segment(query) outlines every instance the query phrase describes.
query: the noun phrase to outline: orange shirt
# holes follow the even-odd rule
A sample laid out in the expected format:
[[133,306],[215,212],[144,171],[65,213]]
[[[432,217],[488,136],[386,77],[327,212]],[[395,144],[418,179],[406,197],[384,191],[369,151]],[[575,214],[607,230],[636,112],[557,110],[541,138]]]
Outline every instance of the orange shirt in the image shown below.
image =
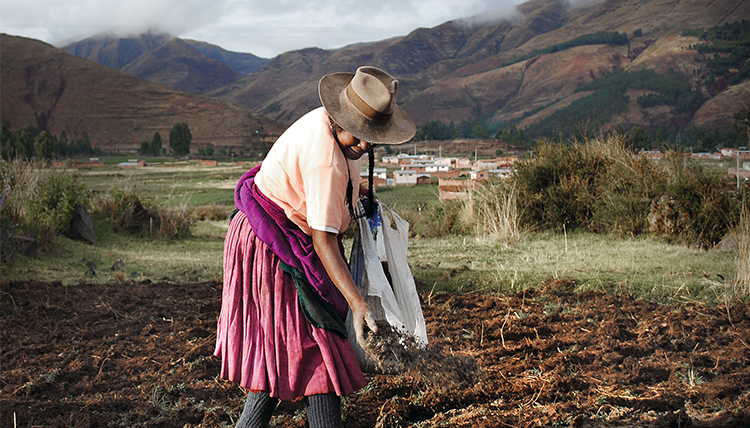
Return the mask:
[[[320,107],[308,113],[293,124],[278,138],[264,160],[255,180],[259,190],[283,209],[287,217],[300,227],[304,233],[311,235],[313,229],[339,233],[347,228],[350,218],[345,196],[348,182],[352,182],[353,191],[357,192],[359,188],[360,161],[347,159],[334,139],[330,128],[328,115],[324,108]],[[356,203],[356,193],[352,199]]]

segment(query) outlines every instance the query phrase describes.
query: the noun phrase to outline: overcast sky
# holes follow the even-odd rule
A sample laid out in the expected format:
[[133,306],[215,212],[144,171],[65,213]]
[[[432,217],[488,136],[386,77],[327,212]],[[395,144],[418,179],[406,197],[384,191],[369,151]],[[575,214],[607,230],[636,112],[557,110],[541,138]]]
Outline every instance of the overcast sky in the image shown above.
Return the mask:
[[0,32],[42,40],[59,47],[104,32],[115,32],[120,35],[138,34],[150,29],[169,33],[179,37],[208,42],[233,51],[249,53],[268,58],[287,51],[309,47],[338,48],[352,43],[376,41],[407,34],[420,27],[433,27],[450,20],[481,14],[485,16],[511,16],[515,10],[515,5],[527,0],[391,0],[369,1],[341,0],[49,0],[0,0]]

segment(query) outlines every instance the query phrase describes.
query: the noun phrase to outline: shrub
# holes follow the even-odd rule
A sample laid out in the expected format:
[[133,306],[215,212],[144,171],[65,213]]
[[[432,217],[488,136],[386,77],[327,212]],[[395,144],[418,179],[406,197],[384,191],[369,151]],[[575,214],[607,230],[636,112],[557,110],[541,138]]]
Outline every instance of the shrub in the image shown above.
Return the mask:
[[154,236],[159,238],[176,239],[190,235],[190,227],[192,223],[192,218],[183,207],[176,210],[152,209],[143,206],[139,198],[132,190],[112,188],[108,191],[99,195],[92,200],[93,214],[102,218],[110,219],[114,232],[131,234],[141,236]]
[[0,226],[10,230],[14,234],[31,234],[35,236],[41,250],[46,251],[50,249],[56,236],[68,232],[76,204],[87,206],[89,202],[89,194],[78,180],[70,174],[58,172],[29,163],[18,161],[0,162],[0,175],[2,179],[2,200],[0,200]]
[[667,191],[677,202],[678,214],[682,219],[674,233],[666,236],[671,240],[682,243],[694,245],[704,248],[709,247],[719,242],[739,219],[740,205],[738,194],[728,182],[722,180],[719,176],[707,173],[698,165],[684,160],[672,155],[663,165],[667,173]]
[[540,142],[533,158],[520,163],[514,176],[521,213],[520,224],[529,229],[552,229],[557,231],[584,228],[597,233],[613,233],[635,235],[647,232],[668,237],[671,241],[695,245],[705,248],[717,243],[736,220],[738,209],[737,194],[719,177],[703,171],[699,165],[688,161],[680,153],[669,153],[664,160],[650,160],[629,150],[623,136],[613,135],[607,138],[600,138],[566,144],[559,142]]
[[463,204],[459,201],[446,201],[433,203],[420,210],[410,209],[398,211],[399,215],[403,217],[410,225],[410,236],[434,237],[452,234],[462,235],[470,232],[472,228],[462,220]]

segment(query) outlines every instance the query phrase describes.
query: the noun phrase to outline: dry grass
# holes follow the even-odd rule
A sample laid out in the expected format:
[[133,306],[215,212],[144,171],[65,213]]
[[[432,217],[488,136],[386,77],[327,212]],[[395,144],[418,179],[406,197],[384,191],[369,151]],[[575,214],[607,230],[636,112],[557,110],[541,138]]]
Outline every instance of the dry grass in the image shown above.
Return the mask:
[[734,293],[736,297],[744,298],[750,295],[750,210],[746,202],[742,208],[739,222],[735,230],[735,234],[737,241],[737,276]]
[[463,223],[472,225],[475,235],[484,237],[488,236],[507,245],[519,241],[521,234],[519,220],[519,212],[515,182],[508,182],[501,180],[493,180],[487,182],[482,186],[471,193],[469,198],[465,201],[462,218]]

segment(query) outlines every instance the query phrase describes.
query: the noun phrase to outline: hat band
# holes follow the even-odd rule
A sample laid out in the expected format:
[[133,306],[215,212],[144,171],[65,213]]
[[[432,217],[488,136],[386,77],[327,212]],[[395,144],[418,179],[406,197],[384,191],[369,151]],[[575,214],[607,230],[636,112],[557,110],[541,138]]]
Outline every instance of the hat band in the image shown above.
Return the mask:
[[392,116],[392,113],[388,114],[383,113],[378,111],[374,109],[370,106],[352,89],[351,85],[347,85],[346,92],[347,97],[354,106],[362,113],[371,120],[381,122],[389,120]]

